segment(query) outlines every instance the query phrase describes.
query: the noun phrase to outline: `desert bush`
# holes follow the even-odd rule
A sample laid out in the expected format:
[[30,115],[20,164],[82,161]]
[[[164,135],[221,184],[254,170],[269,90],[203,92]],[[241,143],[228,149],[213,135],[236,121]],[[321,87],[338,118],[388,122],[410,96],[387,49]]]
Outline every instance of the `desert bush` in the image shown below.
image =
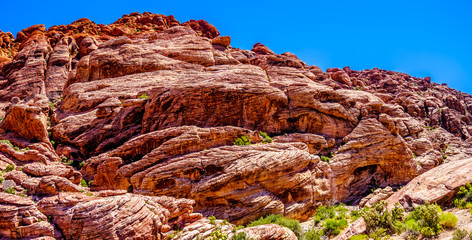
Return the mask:
[[358,234],[360,235],[355,235],[350,237],[349,240],[365,240],[369,238],[367,235],[363,234]]
[[6,170],[5,168],[5,172],[9,172],[14,170],[15,168],[15,166],[11,165],[7,165]]
[[323,231],[324,235],[331,236],[335,236],[339,234],[341,230],[347,227],[349,223],[348,222],[346,219],[327,219],[323,224]]
[[228,235],[226,233],[222,232],[220,228],[218,227],[216,228],[211,232],[210,237],[209,239],[212,240],[228,240]]
[[234,143],[234,145],[250,145],[251,143],[251,141],[248,136],[244,136],[245,135],[241,136],[242,137],[236,139]]
[[460,208],[463,209],[469,209],[472,215],[472,187],[470,183],[466,183],[466,185],[460,187],[458,192],[455,196],[453,202],[455,206]]
[[461,229],[457,229],[453,234],[452,240],[471,240],[472,238],[472,232],[469,233],[468,231]]
[[13,148],[15,146],[8,140],[0,140],[0,143],[5,143],[11,147]]
[[89,186],[85,180],[83,179],[81,179],[80,183],[82,187],[89,187]]
[[262,143],[272,143],[272,138],[267,135],[267,133],[259,131],[259,135],[262,137],[263,137]]
[[435,204],[426,203],[425,205],[421,205],[416,207],[413,211],[411,211],[406,219],[406,226],[410,232],[414,235],[420,235],[427,238],[432,237],[437,235],[441,232],[442,228],[440,221],[440,216],[442,212],[441,208]]
[[456,227],[456,226],[458,219],[453,213],[447,212],[449,213],[444,213],[440,214],[439,220],[439,224],[443,227],[452,229],[452,228]]
[[374,204],[373,208],[365,208],[359,213],[361,217],[363,217],[366,224],[366,228],[368,233],[374,233],[380,229],[384,229],[385,234],[401,233],[403,230],[402,222],[404,218],[404,209],[397,203],[391,211],[386,208],[387,202],[383,201],[379,202]]
[[316,228],[312,228],[305,232],[303,236],[304,236],[304,240],[321,240],[322,236],[324,235],[323,232],[323,231],[315,229]]
[[213,216],[211,216],[208,218],[210,222],[210,224],[215,225],[216,223],[216,217],[212,215]]
[[334,206],[320,206],[316,211],[314,215],[314,223],[317,224],[324,220],[331,218],[333,218],[336,216],[336,212],[335,211]]
[[326,156],[320,156],[321,161],[323,161],[329,163],[330,162],[330,158]]
[[302,228],[298,220],[290,219],[286,218],[281,215],[276,215],[272,214],[265,217],[262,217],[248,224],[248,227],[256,226],[260,225],[269,224],[276,224],[287,228],[294,232],[298,239],[301,239]]
[[370,239],[377,240],[387,239],[391,236],[387,234],[387,230],[383,228],[379,228],[372,232],[368,235]]
[[247,238],[247,236],[245,232],[239,232],[238,234],[234,234],[231,239],[232,240],[246,240]]
[[145,93],[141,95],[137,98],[142,99],[148,99],[148,95]]
[[6,188],[5,187],[4,192],[10,194],[15,194],[16,193],[16,189],[12,186],[10,187]]
[[348,226],[348,221],[349,217],[347,216],[348,210],[343,204],[340,204],[336,206],[322,206],[317,209],[313,217],[315,225],[321,225],[322,227],[320,231],[321,235],[334,236],[339,234],[341,230]]

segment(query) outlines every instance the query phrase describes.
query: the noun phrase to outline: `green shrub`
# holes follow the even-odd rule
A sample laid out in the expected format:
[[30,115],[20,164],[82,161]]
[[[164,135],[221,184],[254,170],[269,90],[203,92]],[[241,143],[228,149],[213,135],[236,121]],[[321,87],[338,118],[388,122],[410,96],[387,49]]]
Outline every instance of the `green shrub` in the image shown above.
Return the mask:
[[83,179],[81,179],[80,183],[82,187],[89,187],[89,186],[85,180]]
[[226,233],[222,232],[220,228],[218,227],[216,228],[211,232],[210,237],[209,239],[212,240],[226,240],[228,239],[228,235]]
[[85,162],[86,161],[83,161],[79,162],[79,163],[77,167],[78,171],[79,170],[84,166]]
[[4,178],[0,176],[0,184],[2,184],[4,180]]
[[61,160],[62,162],[67,163],[68,159],[66,156],[62,156]]
[[347,218],[347,214],[349,211],[345,206],[345,205],[341,203],[341,204],[336,205],[334,208],[337,214],[337,217],[340,218]]
[[321,240],[322,236],[324,235],[323,232],[323,231],[312,228],[313,229],[311,229],[304,233],[304,240]]
[[148,99],[148,97],[147,93],[145,93],[141,95],[137,98],[142,99]]
[[247,236],[245,232],[239,232],[239,233],[232,236],[231,240],[246,240],[247,238]]
[[406,219],[406,227],[411,231],[428,238],[438,235],[441,231],[442,228],[439,222],[440,217],[441,209],[438,205],[426,203],[425,205],[421,205],[416,207],[413,211],[411,211]]
[[347,227],[349,223],[348,222],[346,219],[327,219],[323,224],[324,229],[323,230],[324,235],[331,236],[335,236],[339,234],[341,230]]
[[371,239],[378,240],[387,239],[391,236],[386,233],[387,231],[387,230],[383,228],[379,228],[372,232],[367,236]]
[[460,187],[458,193],[456,194],[454,199],[453,202],[456,207],[463,209],[468,208],[472,210],[472,187],[470,183],[466,183],[466,185]]
[[10,194],[15,194],[16,193],[16,189],[12,186],[10,187],[6,188],[5,187],[4,192]]
[[442,227],[451,229],[456,227],[456,226],[458,219],[453,213],[447,212],[449,213],[442,213],[439,218],[439,223]]
[[215,225],[216,223],[216,217],[212,215],[212,217],[211,215],[208,219],[210,220],[210,224]]
[[329,207],[324,206],[320,206],[316,211],[313,218],[314,218],[314,221],[315,225],[326,219],[333,218],[337,215],[333,206],[327,206]]
[[329,163],[330,162],[330,158],[326,156],[320,156],[322,162],[323,161]]
[[267,133],[259,131],[259,135],[263,137],[262,143],[272,143],[273,139],[272,141],[272,138],[267,135]]
[[8,140],[0,140],[0,143],[5,143],[11,147],[13,148],[14,147],[12,143]]
[[352,221],[353,221],[357,220],[360,216],[360,211],[358,210],[354,210],[350,212],[350,217]]
[[234,145],[250,145],[251,143],[251,141],[248,136],[241,136],[241,137],[236,139],[234,143]]
[[472,231],[469,235],[469,232],[465,230],[461,229],[457,229],[453,234],[453,236],[452,240],[468,240],[472,239]]
[[11,165],[8,165],[5,170],[5,172],[9,172],[15,170],[15,166]]
[[358,234],[360,235],[355,235],[350,237],[349,240],[364,240],[369,238],[367,235],[363,234]]
[[398,204],[390,211],[386,208],[387,202],[385,201],[381,201],[374,204],[373,208],[365,208],[360,212],[360,216],[363,217],[366,224],[367,233],[374,233],[380,229],[384,229],[385,233],[388,234],[398,233],[403,231],[402,221],[404,217],[404,209]]
[[286,218],[281,215],[276,215],[272,214],[265,217],[261,217],[261,218],[250,223],[248,226],[249,227],[267,224],[277,224],[288,228],[293,231],[299,240],[301,237],[302,229],[300,224],[298,220],[290,219]]

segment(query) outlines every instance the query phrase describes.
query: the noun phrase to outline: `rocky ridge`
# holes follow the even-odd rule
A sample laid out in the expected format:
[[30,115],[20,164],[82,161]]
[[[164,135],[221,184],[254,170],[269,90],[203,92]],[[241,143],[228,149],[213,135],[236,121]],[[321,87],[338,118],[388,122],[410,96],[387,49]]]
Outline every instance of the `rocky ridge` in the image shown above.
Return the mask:
[[[223,230],[232,234],[233,224],[243,224],[268,214],[280,214],[301,220],[307,220],[318,206],[337,202],[356,203],[374,187],[400,186],[458,168],[470,172],[472,133],[472,97],[426,78],[411,77],[407,74],[377,69],[358,71],[334,68],[323,71],[318,67],[308,65],[290,53],[276,54],[259,42],[250,50],[232,49],[230,36],[220,36],[216,28],[203,20],[180,23],[174,17],[148,13],[131,13],[108,25],[96,24],[87,19],[79,19],[71,24],[46,28],[40,24],[20,31],[15,39],[12,34],[0,32],[0,166],[3,182],[0,189],[13,194],[1,193],[0,235],[6,238],[48,237],[62,239],[129,238],[162,239],[173,233],[173,229],[184,229],[182,239],[206,236],[216,228],[205,217],[213,216],[230,222]],[[437,196],[415,194],[415,186],[405,188],[389,197],[406,205],[423,201],[437,201],[453,194],[464,180],[450,178]],[[241,230],[255,239],[291,239],[295,237],[289,230],[269,225]],[[240,146],[233,143],[243,135],[253,144]],[[273,137],[267,142],[264,132]],[[268,237],[268,229],[276,233]]]

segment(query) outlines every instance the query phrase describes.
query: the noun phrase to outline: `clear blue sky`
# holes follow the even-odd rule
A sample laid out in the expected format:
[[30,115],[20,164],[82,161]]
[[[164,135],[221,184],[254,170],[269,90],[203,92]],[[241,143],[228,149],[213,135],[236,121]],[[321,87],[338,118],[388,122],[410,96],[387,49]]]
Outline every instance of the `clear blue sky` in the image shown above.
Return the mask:
[[384,69],[405,72],[411,75],[420,77],[431,76],[433,81],[447,84],[452,87],[472,94],[472,1],[468,0],[448,1],[440,0],[417,1],[411,0],[380,0],[336,1],[330,0],[316,1],[213,1],[123,1],[119,0],[111,1],[59,1],[55,3],[48,1],[22,1],[18,5],[13,1],[1,0],[0,30],[15,33],[31,25],[42,23],[49,27],[54,25],[67,24],[82,17],[86,17],[97,23],[109,24],[124,14],[145,11],[175,16],[181,22],[193,19],[204,19],[217,27],[222,35],[232,36],[232,46],[244,49],[251,49],[254,43],[261,42],[277,53],[292,52],[308,64],[318,66],[322,68],[350,66],[353,70],[359,70],[376,67]]

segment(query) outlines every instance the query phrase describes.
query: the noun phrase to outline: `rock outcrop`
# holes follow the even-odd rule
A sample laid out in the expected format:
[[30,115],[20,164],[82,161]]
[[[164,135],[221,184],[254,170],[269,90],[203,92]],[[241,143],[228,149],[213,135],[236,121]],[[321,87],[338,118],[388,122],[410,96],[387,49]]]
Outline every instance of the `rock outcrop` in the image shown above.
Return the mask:
[[[98,24],[84,18],[67,25],[54,26],[48,29],[43,25],[34,25],[19,32],[15,39],[12,34],[0,32],[0,144],[1,194],[0,233],[3,238],[114,239],[163,239],[173,234],[175,229],[182,229],[181,240],[207,236],[218,227],[205,218],[212,216],[229,221],[217,220],[222,231],[232,236],[234,224],[243,224],[267,214],[280,214],[301,220],[308,219],[319,205],[340,202],[356,204],[374,188],[393,188],[408,184],[389,198],[390,202],[401,202],[407,208],[426,201],[439,202],[447,200],[459,186],[467,183],[472,153],[472,96],[433,82],[428,78],[418,78],[402,73],[377,69],[355,71],[348,67],[323,70],[316,66],[309,66],[291,53],[277,54],[261,43],[256,43],[251,50],[233,49],[230,36],[221,36],[214,26],[203,20],[180,23],[173,16],[145,13],[130,13],[108,25]],[[238,230],[255,239],[295,239],[295,235],[287,229],[272,224]],[[391,191],[379,191],[361,202],[367,205],[388,197]]]
[[469,158],[455,161],[441,165],[428,171],[412,180],[408,184],[388,198],[389,204],[392,205],[397,202],[398,202],[406,208],[408,209],[427,202],[442,204],[450,203],[453,196],[458,191],[460,187],[472,182],[472,177],[470,173],[472,168],[472,159]]

